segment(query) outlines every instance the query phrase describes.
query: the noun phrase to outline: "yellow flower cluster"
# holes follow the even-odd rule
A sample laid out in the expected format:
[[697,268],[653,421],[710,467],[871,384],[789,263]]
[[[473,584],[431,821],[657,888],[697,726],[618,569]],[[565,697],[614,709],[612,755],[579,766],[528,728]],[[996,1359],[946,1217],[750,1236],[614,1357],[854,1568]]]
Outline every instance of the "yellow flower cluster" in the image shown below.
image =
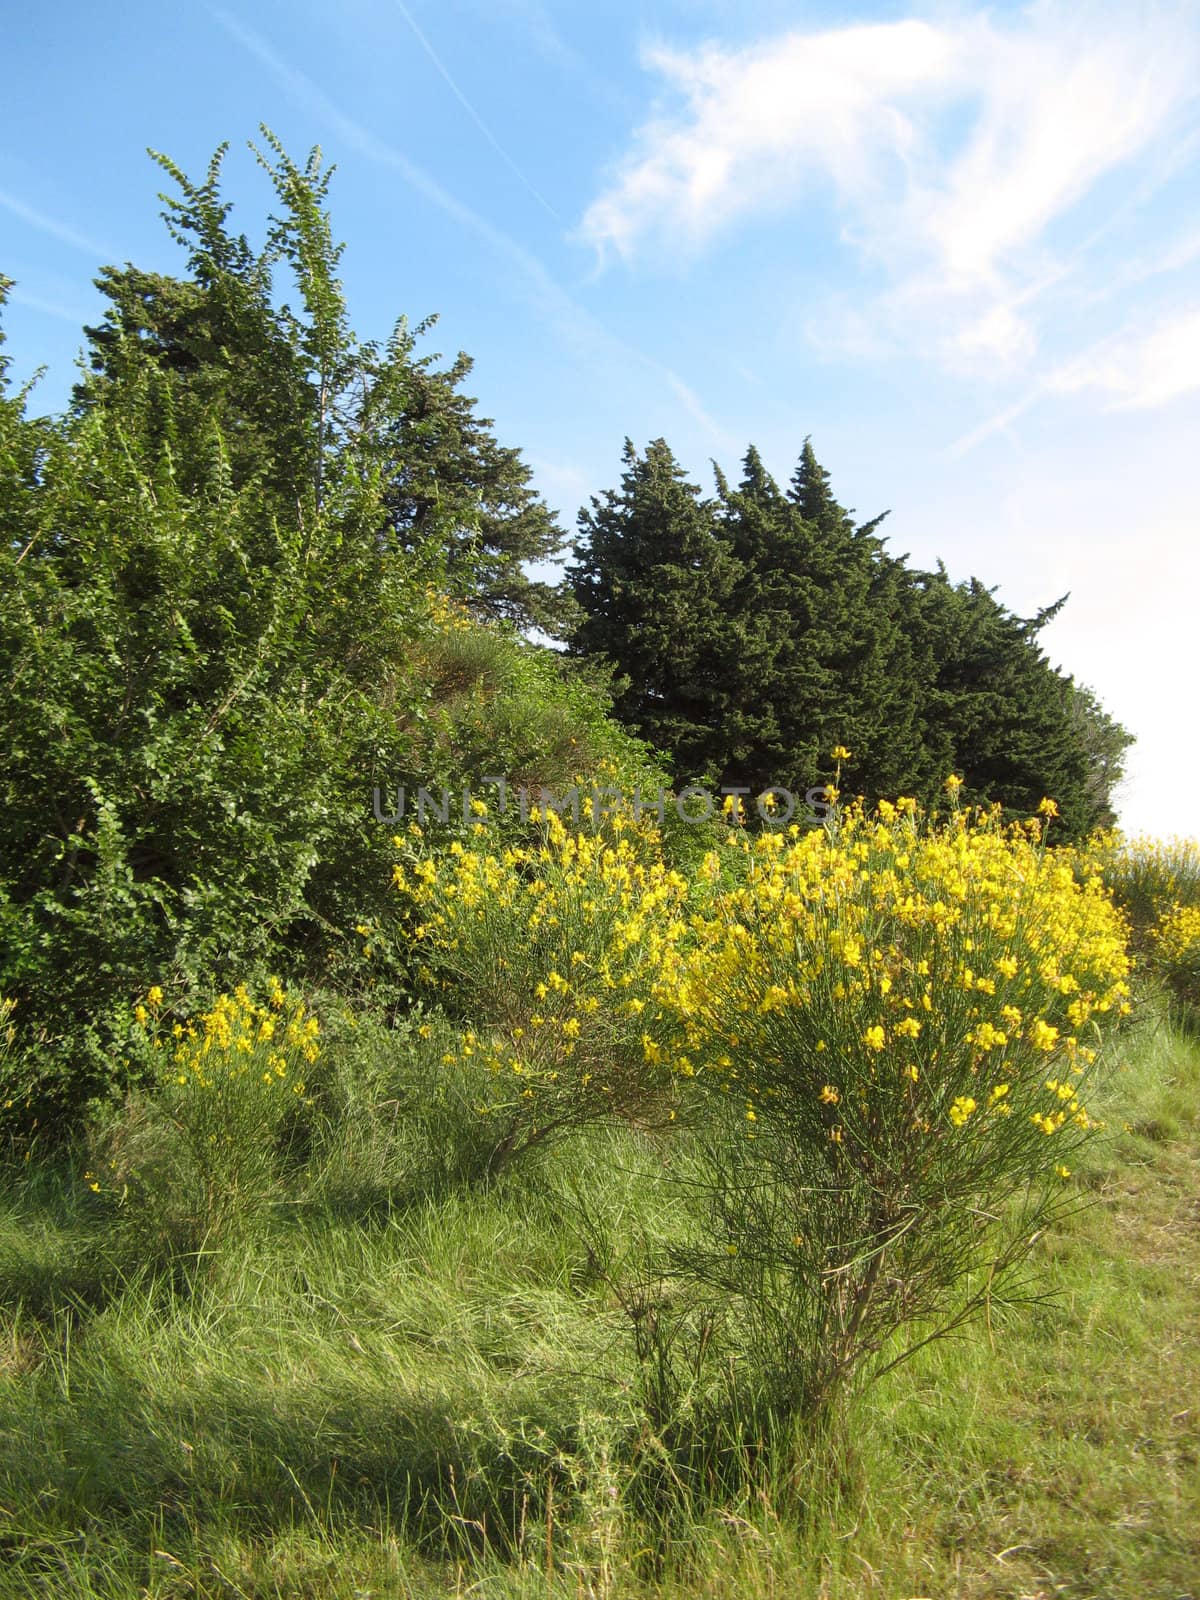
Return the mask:
[[468,999],[478,1026],[461,1031],[457,1050],[443,1057],[446,1067],[483,1063],[495,1081],[480,1110],[517,1112],[532,1124],[584,1115],[586,1106],[616,1110],[645,1099],[654,1082],[670,1077],[650,993],[670,954],[686,934],[687,879],[662,863],[653,829],[616,814],[599,831],[569,830],[554,810],[532,817],[541,830],[540,842],[494,850],[453,842],[445,852],[400,862],[394,869],[395,883],[409,905],[413,932],[423,951],[423,976],[444,994]]
[[1095,836],[1078,852],[1085,869],[1102,874],[1118,904],[1126,910],[1136,930],[1149,929],[1179,906],[1200,904],[1200,840],[1177,837],[1162,839],[1146,836],[1126,837],[1115,831]]
[[677,1019],[678,1056],[721,1076],[760,1118],[795,1114],[798,1096],[834,1142],[879,1140],[898,1126],[924,1134],[1012,1116],[1015,1101],[1038,1128],[1088,1120],[1078,1096],[1044,1088],[1044,1063],[1059,1058],[1067,1082],[1078,1083],[1096,1054],[1084,1040],[1104,1015],[1129,1009],[1124,926],[1096,874],[1080,884],[1071,861],[1043,848],[1040,823],[1005,825],[997,813],[954,816],[945,827],[925,827],[905,802],[870,815],[851,807],[832,829],[767,833],[738,842],[746,860],[742,880],[691,923],[690,938],[665,946],[654,998]]
[[479,624],[474,622],[465,606],[434,586],[428,585],[425,592],[427,612],[430,621],[437,632],[444,633],[464,632]]
[[494,1086],[480,1110],[505,1109],[530,1123],[570,1125],[596,1107],[642,1104],[669,1081],[700,1079],[740,1098],[747,1138],[779,1118],[804,1117],[840,1154],[933,1136],[977,1140],[1003,1121],[1039,1133],[1090,1125],[1078,1092],[1094,1057],[1101,1022],[1128,1009],[1126,929],[1096,870],[1082,874],[1073,854],[1045,848],[1042,821],[1006,825],[998,813],[957,811],[945,824],[931,825],[903,798],[872,813],[850,806],[829,827],[762,831],[731,828],[725,846],[706,855],[690,882],[662,862],[657,833],[616,816],[603,832],[569,831],[552,811],[543,818],[540,843],[490,851],[455,842],[441,855],[411,852],[394,870],[430,980],[448,1000],[469,1003],[473,1024],[443,1058],[447,1068],[487,1067]]
[[1192,1005],[1200,1005],[1200,904],[1176,906],[1163,916],[1152,931],[1152,951],[1156,966],[1177,998]]
[[165,1052],[164,1081],[176,1089],[208,1091],[228,1083],[255,1078],[268,1087],[288,1087],[297,1097],[305,1094],[304,1067],[319,1059],[319,1019],[308,1014],[303,1000],[291,1000],[278,982],[272,982],[265,1005],[256,1002],[243,984],[217,998],[209,1010],[166,1029],[157,1019],[163,997],[161,988],[150,988],[145,1001],[135,1008],[135,1016],[155,1048]]
[[1200,959],[1200,905],[1180,905],[1175,907],[1163,917],[1154,930],[1156,948],[1161,959],[1174,963],[1181,963]]

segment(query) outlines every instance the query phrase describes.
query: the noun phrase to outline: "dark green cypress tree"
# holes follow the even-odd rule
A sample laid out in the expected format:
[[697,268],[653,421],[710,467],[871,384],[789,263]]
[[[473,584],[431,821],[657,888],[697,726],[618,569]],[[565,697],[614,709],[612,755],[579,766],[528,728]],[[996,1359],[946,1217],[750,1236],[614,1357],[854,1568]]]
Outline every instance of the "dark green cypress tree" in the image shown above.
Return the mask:
[[963,802],[998,802],[1015,815],[1033,815],[1043,797],[1054,798],[1060,810],[1062,832],[1075,838],[1112,819],[1109,797],[1131,737],[1051,663],[1039,645],[1038,634],[1064,605],[1066,596],[1027,619],[1014,615],[977,578],[954,586],[942,570],[926,577],[918,626],[923,629],[936,668],[929,699],[927,741],[964,780]]
[[911,790],[919,767],[922,734],[920,680],[906,624],[908,580],[903,562],[889,556],[877,530],[884,517],[856,527],[852,514],[833,497],[829,475],[816,458],[810,439],[806,439],[790,488],[793,558],[809,578],[809,624],[793,641],[799,659],[819,665],[832,686],[818,709],[799,702],[791,733],[792,748],[815,745],[819,770],[828,771],[830,747],[844,743],[853,753],[843,772],[843,788],[873,796]]
[[729,613],[738,569],[714,526],[714,507],[686,477],[664,440],[658,439],[641,456],[627,439],[621,487],[595,498],[580,514],[580,534],[569,578],[582,618],[570,642],[575,653],[603,656],[620,674],[614,710],[629,725],[672,758],[678,780],[714,779],[724,772],[730,761],[731,715],[739,700],[734,675],[741,643],[739,621]]
[[818,462],[811,443],[811,436],[806,436],[799,461],[790,482],[789,496],[802,518],[827,536],[848,536],[855,530],[851,514],[835,500],[832,493],[830,475]]
[[811,543],[814,530],[804,524],[765,468],[753,444],[744,457],[742,480],[734,491],[720,478],[721,534],[736,564],[731,609],[740,632],[740,648],[732,679],[734,690],[727,725],[731,734],[724,781],[760,790],[769,784],[809,788],[819,774],[821,741],[836,700],[836,682],[813,645],[821,607],[820,564]]

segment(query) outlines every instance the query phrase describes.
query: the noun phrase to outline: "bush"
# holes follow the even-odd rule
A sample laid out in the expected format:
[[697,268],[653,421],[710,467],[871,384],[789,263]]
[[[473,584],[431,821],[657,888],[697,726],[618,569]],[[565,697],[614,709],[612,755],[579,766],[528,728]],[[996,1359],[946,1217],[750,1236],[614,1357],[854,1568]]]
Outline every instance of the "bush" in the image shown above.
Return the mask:
[[1083,1102],[1104,1020],[1128,1008],[1124,927],[1097,876],[1078,884],[1071,861],[1042,846],[1039,825],[1005,826],[996,812],[925,826],[909,808],[882,805],[873,819],[854,809],[824,829],[743,841],[744,879],[695,922],[688,944],[667,946],[653,997],[676,1024],[676,1065],[722,1113],[726,1134],[709,1142],[705,1174],[693,1191],[704,1195],[703,1246],[677,1255],[674,1270],[737,1301],[746,1378],[779,1414],[818,1412],[869,1357],[897,1358],[896,1331],[917,1321],[934,1331],[954,1325],[998,1285],[1062,1198],[1072,1153],[1093,1125]]
[[265,1004],[256,1002],[244,986],[218,997],[207,1012],[169,1027],[159,1016],[162,993],[156,987],[135,1012],[151,1077],[146,1087],[129,1093],[120,1110],[102,1116],[92,1135],[90,1187],[117,1210],[122,1224],[154,1261],[207,1255],[251,1231],[283,1195],[289,1171],[308,1153],[314,1105],[311,1078],[320,1054],[318,1018],[274,984]]
[[409,848],[395,873],[423,959],[419,974],[435,998],[466,1023],[443,1062],[451,1077],[482,1061],[490,1076],[476,1107],[494,1129],[492,1168],[567,1130],[616,1117],[669,1119],[670,1062],[658,1041],[660,1009],[652,1000],[652,985],[669,949],[684,935],[688,881],[663,863],[657,831],[618,814],[597,831],[569,831],[555,812],[533,809],[530,820],[542,831],[539,843],[497,849],[485,845],[486,825],[480,821],[469,849],[456,840],[444,856]]
[[1093,870],[1100,870],[1117,904],[1126,912],[1138,943],[1144,948],[1150,930],[1177,906],[1200,905],[1200,841],[1176,837],[1165,840],[1142,836],[1127,839],[1117,833],[1099,836],[1084,853]]
[[[305,987],[365,990],[377,1005],[400,1006],[408,994],[406,950],[379,936],[364,966],[357,929],[380,931],[390,900],[391,832],[372,816],[372,787],[466,784],[511,767],[549,782],[605,755],[632,771],[646,764],[641,747],[607,723],[604,689],[504,628],[475,625],[444,593],[447,546],[464,535],[430,510],[416,533],[398,529],[394,489],[452,420],[414,422],[413,395],[432,374],[402,323],[384,347],[358,342],[347,328],[318,160],[300,172],[274,144],[265,161],[280,207],[261,257],[228,229],[217,156],[200,186],[164,161],[180,195],[167,203],[174,235],[188,245],[190,280],[110,272],[103,281],[115,310],[92,336],[93,365],[65,418],[38,419],[0,382],[0,744],[0,991],[14,998],[30,1073],[0,1121],[66,1125],[95,1094],[126,1091],[136,1074],[127,996],[154,981],[177,1011],[195,1007],[212,987],[275,972]],[[281,260],[293,267],[300,315],[283,304],[271,271]],[[451,499],[462,515],[473,491],[460,484]]]
[[1154,964],[1166,983],[1171,994],[1188,1009],[1189,1014],[1200,1008],[1200,903],[1176,906],[1162,917],[1152,931],[1151,947]]

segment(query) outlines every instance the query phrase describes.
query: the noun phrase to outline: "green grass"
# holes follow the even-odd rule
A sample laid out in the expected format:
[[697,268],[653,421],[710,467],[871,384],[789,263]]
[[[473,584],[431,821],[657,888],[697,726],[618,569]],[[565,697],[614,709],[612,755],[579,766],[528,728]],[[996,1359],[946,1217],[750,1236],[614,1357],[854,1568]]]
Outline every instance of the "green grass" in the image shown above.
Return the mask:
[[[490,1189],[406,1181],[356,1207],[325,1166],[308,1194],[277,1210],[255,1239],[199,1260],[186,1283],[138,1260],[133,1241],[67,1170],[30,1162],[0,1200],[0,1596],[480,1596],[943,1597],[1168,1600],[1200,1592],[1200,1049],[1160,1028],[1143,1028],[1110,1086],[1108,1131],[1074,1181],[1089,1204],[1036,1248],[1036,1286],[1054,1297],[1010,1309],[921,1354],[857,1398],[828,1435],[802,1453],[789,1478],[718,1496],[657,1523],[644,1515],[653,1445],[639,1419],[625,1318],[583,1235],[583,1209],[623,1243],[670,1235],[678,1223],[658,1175],[663,1148],[629,1133],[590,1133]],[[357,1131],[356,1162],[386,1174],[386,1153]]]

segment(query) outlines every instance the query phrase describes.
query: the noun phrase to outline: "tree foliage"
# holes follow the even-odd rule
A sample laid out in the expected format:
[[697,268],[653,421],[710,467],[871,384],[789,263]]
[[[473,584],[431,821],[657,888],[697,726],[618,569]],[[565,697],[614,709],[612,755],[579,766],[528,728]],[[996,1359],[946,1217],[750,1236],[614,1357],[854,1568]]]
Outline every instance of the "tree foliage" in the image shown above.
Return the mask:
[[1072,836],[1111,820],[1110,798],[1130,736],[1109,718],[1091,695],[1051,665],[1037,640],[1063,601],[1028,619],[1015,616],[977,579],[954,585],[943,568],[926,574],[891,553],[879,531],[882,516],[861,525],[838,502],[808,439],[786,493],[780,489],[751,445],[735,489],[718,470],[716,499],[703,500],[660,439],[641,458],[627,442],[622,487],[599,498],[582,514],[572,581],[584,619],[572,638],[578,653],[604,656],[627,681],[616,707],[633,728],[668,751],[681,777],[697,773],[754,790],[777,784],[800,794],[829,777],[832,747],[850,746],[842,787],[871,796],[906,794],[931,802],[948,773],[962,775],[966,800],[1000,802],[1018,814],[1032,814],[1043,796],[1055,797]]
[[[499,449],[456,391],[462,368],[440,377],[414,355],[414,335],[402,320],[384,344],[360,343],[349,329],[319,152],[298,168],[269,134],[260,156],[278,203],[261,253],[231,229],[220,187],[222,148],[199,184],[159,156],[175,187],[166,220],[187,253],[187,275],[178,279],[113,268],[102,279],[112,309],[90,336],[91,364],[63,418],[29,416],[27,391],[0,397],[0,656],[4,761],[0,823],[0,994],[14,999],[23,1037],[38,1045],[34,1101],[70,1103],[124,1075],[123,1031],[136,994],[157,983],[171,1005],[262,968],[314,982],[367,981],[381,999],[403,982],[403,951],[388,969],[383,941],[364,981],[357,927],[373,925],[388,903],[393,834],[372,815],[372,787],[476,783],[503,759],[543,782],[559,782],[600,751],[637,762],[637,749],[606,720],[601,689],[568,682],[558,657],[475,623],[441,598],[448,570],[466,570],[457,535],[489,472],[491,496],[521,501],[523,467]],[[429,486],[441,476],[448,487],[440,510]],[[520,614],[519,591],[510,584],[507,613]],[[420,507],[399,536],[403,505]]]
[[[284,211],[272,224],[262,253],[226,227],[230,205],[220,198],[220,174],[226,146],[217,152],[202,184],[194,184],[165,156],[156,157],[181,192],[166,199],[168,226],[187,251],[188,276],[179,278],[126,266],[103,268],[96,284],[110,304],[102,324],[86,329],[91,377],[75,390],[76,409],[93,409],[135,373],[151,366],[165,377],[169,399],[160,426],[189,434],[203,417],[221,427],[235,486],[253,480],[283,518],[292,518],[310,488],[319,502],[325,488],[326,453],[367,449],[381,485],[392,535],[405,550],[437,549],[448,581],[476,615],[560,635],[575,613],[562,585],[529,577],[525,564],[552,561],[566,542],[554,515],[532,487],[531,471],[517,450],[501,445],[462,387],[473,365],[463,352],[446,368],[434,353],[419,354],[419,342],[437,322],[432,316],[413,328],[402,317],[383,351],[352,337],[337,273],[343,247],[334,243],[325,203],[330,174],[313,161],[299,170],[269,137],[270,157],[262,157]],[[282,260],[299,290],[301,311],[275,303],[273,270]]]

